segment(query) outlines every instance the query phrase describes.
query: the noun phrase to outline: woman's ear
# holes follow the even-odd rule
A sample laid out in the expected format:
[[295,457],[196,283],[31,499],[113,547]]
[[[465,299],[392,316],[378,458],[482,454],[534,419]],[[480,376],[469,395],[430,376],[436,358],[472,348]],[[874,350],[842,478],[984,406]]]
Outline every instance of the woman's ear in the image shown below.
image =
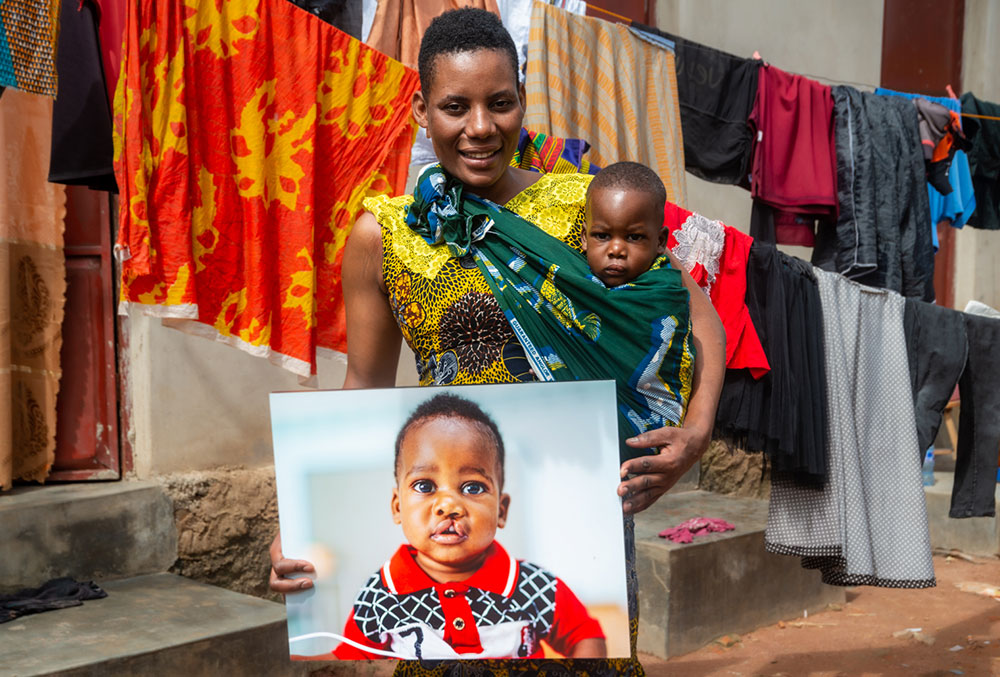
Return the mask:
[[518,95],[521,107],[523,111],[526,111],[526,92],[525,85],[522,81],[518,86]]
[[411,102],[412,111],[415,119],[420,127],[427,128],[427,103],[423,96],[422,91],[419,90],[414,93]]

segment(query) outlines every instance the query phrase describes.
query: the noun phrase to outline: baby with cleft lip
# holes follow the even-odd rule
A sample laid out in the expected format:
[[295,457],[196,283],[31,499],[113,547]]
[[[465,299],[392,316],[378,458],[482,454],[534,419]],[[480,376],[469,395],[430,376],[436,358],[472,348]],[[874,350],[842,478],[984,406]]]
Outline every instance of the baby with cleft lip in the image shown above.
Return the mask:
[[606,657],[604,633],[576,596],[558,577],[534,564],[514,559],[495,541],[496,530],[506,523],[511,498],[504,491],[504,444],[495,422],[475,403],[452,394],[438,394],[417,407],[398,432],[395,448],[395,480],[391,503],[394,521],[401,526],[407,540],[369,580],[358,594],[343,633],[343,642],[332,652],[340,659],[364,659],[388,656],[405,659],[502,658],[542,658],[541,640],[568,657]]

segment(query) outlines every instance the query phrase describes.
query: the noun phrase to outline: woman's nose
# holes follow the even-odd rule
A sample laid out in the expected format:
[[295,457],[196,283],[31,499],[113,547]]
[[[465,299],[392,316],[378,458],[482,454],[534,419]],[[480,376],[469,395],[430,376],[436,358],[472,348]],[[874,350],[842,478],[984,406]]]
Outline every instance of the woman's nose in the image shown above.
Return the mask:
[[487,137],[492,135],[494,131],[494,126],[492,118],[487,107],[475,107],[471,110],[467,128],[467,134],[472,137]]

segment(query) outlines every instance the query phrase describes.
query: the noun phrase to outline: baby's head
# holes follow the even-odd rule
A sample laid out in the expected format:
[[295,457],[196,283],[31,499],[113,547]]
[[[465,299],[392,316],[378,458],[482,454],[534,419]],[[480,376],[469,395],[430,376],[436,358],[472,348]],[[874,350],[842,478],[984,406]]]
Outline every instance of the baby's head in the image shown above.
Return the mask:
[[391,504],[394,521],[401,525],[409,544],[415,548],[417,562],[426,573],[439,582],[465,579],[478,569],[495,537],[496,529],[505,526],[510,497],[502,492],[504,479],[504,446],[496,423],[475,403],[452,394],[439,394],[418,406],[399,431],[395,447],[395,485]]
[[619,162],[602,169],[591,182],[587,194],[585,230],[581,242],[592,272],[609,287],[619,286],[631,281],[647,270],[666,249],[667,234],[663,227],[663,213],[666,200],[666,189],[656,173],[642,164],[631,162]]

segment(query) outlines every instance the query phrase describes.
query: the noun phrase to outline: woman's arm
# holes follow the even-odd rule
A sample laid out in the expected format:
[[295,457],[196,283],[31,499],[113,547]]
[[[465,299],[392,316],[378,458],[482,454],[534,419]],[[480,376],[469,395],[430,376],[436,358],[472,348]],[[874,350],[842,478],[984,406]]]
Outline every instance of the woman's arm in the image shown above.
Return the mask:
[[[380,227],[372,214],[365,212],[357,221],[345,246],[342,271],[347,324],[348,354],[347,374],[343,385],[344,389],[394,386],[401,342],[401,336],[391,310],[382,280],[382,244]],[[290,574],[315,572],[313,565],[305,560],[284,559],[279,533],[272,542],[269,552],[272,565],[269,582],[272,591],[284,594],[313,587],[310,578],[288,579]]]
[[627,445],[636,448],[658,447],[660,454],[632,459],[621,466],[622,481],[617,492],[625,499],[623,506],[625,512],[634,513],[646,509],[675,484],[682,475],[690,469],[706,450],[711,440],[717,406],[725,375],[726,341],[724,328],[708,297],[697,285],[686,270],[671,253],[667,251],[671,264],[680,270],[684,284],[689,291],[693,341],[696,353],[692,391],[683,426],[678,428],[667,427],[648,431],[628,440]]

